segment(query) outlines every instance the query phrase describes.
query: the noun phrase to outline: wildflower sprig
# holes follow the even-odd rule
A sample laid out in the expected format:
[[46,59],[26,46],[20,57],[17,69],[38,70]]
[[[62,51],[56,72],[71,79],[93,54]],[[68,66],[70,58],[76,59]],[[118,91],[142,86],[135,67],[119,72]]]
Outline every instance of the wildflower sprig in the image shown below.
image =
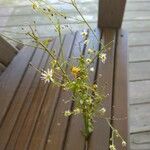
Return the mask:
[[[44,71],[41,78],[48,82],[51,82],[57,86],[61,86],[64,90],[72,92],[72,99],[74,102],[74,106],[73,110],[66,110],[64,113],[65,116],[77,115],[81,114],[83,118],[84,126],[83,134],[87,140],[94,129],[94,116],[98,115],[105,118],[105,113],[107,111],[103,106],[103,102],[106,96],[101,92],[97,86],[97,84],[90,80],[90,73],[94,73],[95,69],[93,64],[98,57],[102,63],[106,63],[107,58],[107,54],[106,49],[111,46],[113,41],[104,46],[102,42],[98,38],[95,33],[90,26],[78,8],[75,0],[62,1],[66,3],[73,6],[94,36],[98,43],[100,43],[102,48],[98,51],[95,51],[92,47],[87,50],[88,57],[84,57],[84,56],[80,49],[78,50],[81,52],[80,56],[76,58],[76,63],[74,64],[71,63],[71,66],[64,61],[65,59],[58,60],[49,50],[44,43],[46,42],[41,42],[37,35],[33,33],[28,33],[28,35],[32,37],[35,41],[38,44],[47,52],[53,60],[51,62],[51,70]],[[60,45],[62,45],[62,33],[61,18],[68,17],[67,15],[65,16],[56,9],[51,6],[47,6],[46,9],[40,8],[38,4],[38,8],[34,6],[34,7],[42,13],[50,19],[54,26],[54,28],[59,37]],[[126,146],[126,143],[121,136],[118,131],[111,124],[107,117],[106,120],[112,131],[110,150],[116,150],[115,142],[115,138],[118,137],[122,140],[122,146]],[[79,42],[79,47],[82,42],[86,47],[91,41],[87,40],[88,33],[85,29],[80,33],[84,41]],[[61,72],[63,78],[56,76],[61,73],[58,72]],[[61,52],[63,49],[61,46]],[[51,12],[53,15],[50,16]],[[54,18],[49,18],[52,16]],[[66,69],[66,67],[70,70]]]
[[125,147],[127,143],[125,141],[119,133],[118,130],[113,127],[110,123],[108,119],[106,119],[106,120],[112,131],[111,137],[110,140],[111,141],[110,150],[117,150],[115,146],[115,138],[120,138],[122,142],[123,143],[121,143],[123,147]]
[[[122,146],[126,146],[126,142],[119,133],[117,129],[114,128],[108,118],[104,116],[107,111],[103,106],[103,102],[106,97],[105,92],[101,91],[96,82],[96,81],[91,80],[90,75],[93,74],[94,78],[96,70],[94,63],[98,60],[105,64],[107,59],[107,49],[111,47],[112,41],[105,46],[102,41],[97,37],[95,31],[91,27],[88,22],[84,17],[77,5],[76,0],[59,0],[72,6],[77,12],[80,15],[81,21],[87,25],[88,29],[93,35],[97,41],[101,45],[101,49],[97,51],[92,47],[88,47],[89,43],[92,42],[87,39],[88,33],[86,29],[81,32],[82,40],[83,41],[79,41],[79,47],[78,51],[80,51],[80,55],[78,57],[72,58],[69,63],[67,61],[65,57],[63,52],[68,50],[64,50],[62,46],[63,44],[63,26],[61,22],[62,19],[72,18],[65,13],[57,9],[45,2],[45,0],[39,0],[35,1],[31,1],[33,9],[37,12],[48,18],[53,25],[54,29],[58,36],[60,44],[60,52],[57,57],[55,49],[50,50],[48,45],[54,41],[54,39],[50,37],[43,40],[39,36],[36,29],[30,26],[30,31],[27,32],[26,35],[33,39],[33,40],[40,49],[44,50],[48,54],[50,58],[49,67],[45,70],[39,70],[33,66],[41,75],[41,79],[48,84],[54,84],[54,85],[72,93],[72,100],[74,104],[73,108],[64,112],[64,115],[68,117],[72,115],[81,115],[83,119],[84,125],[83,135],[87,141],[94,129],[94,119],[97,115],[105,119],[107,123],[112,131],[110,142],[110,150],[116,150],[115,141],[116,138],[120,138]],[[80,45],[83,45],[88,49],[83,52],[80,48]],[[84,56],[86,52],[86,57]]]

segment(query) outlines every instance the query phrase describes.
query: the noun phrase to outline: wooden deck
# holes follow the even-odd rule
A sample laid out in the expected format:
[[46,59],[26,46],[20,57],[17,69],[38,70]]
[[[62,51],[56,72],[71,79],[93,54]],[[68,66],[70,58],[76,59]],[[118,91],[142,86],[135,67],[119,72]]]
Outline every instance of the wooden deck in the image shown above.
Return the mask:
[[[0,77],[0,88],[1,86],[0,94],[1,98],[0,105],[0,150],[50,150],[48,149],[56,150],[109,150],[109,140],[111,135],[111,131],[105,119],[95,117],[95,129],[87,145],[84,137],[80,134],[83,127],[83,122],[80,116],[64,117],[64,110],[72,110],[74,106],[70,98],[72,94],[60,88],[54,87],[53,84],[44,84],[44,82],[40,80],[40,74],[28,64],[31,63],[39,69],[48,68],[50,59],[47,53],[39,49],[27,47],[22,49]],[[103,105],[107,110],[107,117],[111,118],[113,126],[118,129],[123,138],[127,141],[128,137],[127,110],[127,58],[126,54],[127,46],[127,40],[126,36],[122,30],[118,31],[119,30],[106,29],[102,32],[96,28],[95,32],[99,38],[103,39],[105,44],[113,40],[119,41],[117,44],[114,42],[107,53],[107,64],[103,64],[98,58],[93,64],[96,71],[90,74],[90,79],[92,84],[97,83],[98,87],[105,86],[105,92],[109,94],[106,99]],[[99,44],[91,32],[89,32],[87,39],[94,42],[90,42],[87,46],[83,43],[79,49],[79,43],[82,39],[81,32],[76,32],[64,36],[63,41],[63,45],[64,55],[70,64],[73,59],[71,57],[79,57],[80,52],[80,48],[84,56],[88,57],[87,49],[91,47],[94,43],[94,48],[97,52],[99,49]],[[56,54],[59,57],[61,50],[58,37],[49,45],[49,50],[56,49]],[[122,148],[120,139],[116,139],[117,149],[126,149],[126,147]],[[70,68],[66,68],[70,73]],[[121,118],[121,120],[117,119],[112,118]],[[98,76],[102,74],[102,77]]]
[[[123,24],[123,28],[127,29],[128,33],[128,42],[129,46],[128,50],[129,58],[129,102],[130,128],[131,150],[149,150],[150,148],[150,99],[150,66],[149,68],[150,62],[150,0],[128,0]],[[23,5],[17,6],[17,0],[16,3],[7,5],[1,5],[0,12],[0,18],[1,22],[0,27],[0,31],[4,30],[6,31],[19,32],[21,31],[21,27],[25,27],[25,23],[29,23],[29,20],[36,20],[38,24],[38,29],[41,36],[44,37],[48,36],[48,28],[46,20],[41,22],[39,16],[38,16],[32,12],[26,10],[30,10],[28,5],[24,9]],[[97,17],[95,17],[97,13],[96,9],[91,9],[88,7],[97,8],[97,1],[92,1],[88,0],[88,4],[86,1],[81,1],[80,5],[85,7],[84,8],[88,13],[87,18],[93,27],[95,26],[97,21]],[[25,41],[29,40],[24,36],[19,34],[15,35],[12,33],[7,35],[13,36],[20,39]],[[80,27],[84,28],[86,26],[82,25],[74,24],[74,30],[76,30]],[[10,18],[9,15],[11,14],[13,15]],[[59,4],[55,3],[56,7]],[[47,29],[44,31],[43,33],[43,29]],[[20,28],[17,27],[19,24]],[[66,11],[71,11],[70,9]],[[72,24],[72,22],[69,23]]]

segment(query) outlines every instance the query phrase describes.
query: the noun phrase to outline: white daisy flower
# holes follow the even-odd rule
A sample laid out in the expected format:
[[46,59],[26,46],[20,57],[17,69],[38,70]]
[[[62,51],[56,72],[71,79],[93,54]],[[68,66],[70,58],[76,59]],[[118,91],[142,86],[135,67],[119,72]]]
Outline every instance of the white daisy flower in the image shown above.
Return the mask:
[[104,108],[100,109],[100,114],[103,114],[101,115],[105,114],[106,110],[107,109]]
[[94,67],[91,67],[90,70],[92,72],[96,71],[95,70]]
[[87,33],[85,29],[81,34],[83,38],[84,37],[85,38],[86,37],[88,33]]
[[102,63],[106,63],[105,62],[107,58],[107,54],[105,53],[101,53],[99,56],[100,60],[101,58]]
[[66,117],[70,116],[72,113],[71,114],[70,110],[66,110],[64,114]]
[[122,141],[122,146],[125,147],[126,147],[127,143],[124,141]]
[[87,64],[91,63],[92,60],[89,58],[86,59]]
[[84,40],[84,44],[87,45],[89,42],[89,40]]
[[115,145],[110,145],[109,149],[110,147],[110,150],[116,150],[116,149]]
[[52,70],[47,69],[47,71],[43,71],[41,74],[41,79],[45,81],[45,83],[48,82],[49,84],[50,81],[54,81],[53,80],[52,76],[53,78],[53,70],[51,69]]
[[75,108],[77,109],[74,109],[73,113],[74,111],[74,115],[76,115],[80,113],[80,109],[79,108]]
[[94,53],[94,50],[89,48],[88,51],[88,53],[91,53],[89,54]]

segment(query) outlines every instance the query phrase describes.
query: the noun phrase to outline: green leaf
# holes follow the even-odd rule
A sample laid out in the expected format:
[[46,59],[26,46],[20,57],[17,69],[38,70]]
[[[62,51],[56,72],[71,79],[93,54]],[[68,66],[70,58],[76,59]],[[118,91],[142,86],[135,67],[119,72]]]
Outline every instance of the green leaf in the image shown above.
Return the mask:
[[48,47],[49,43],[52,42],[52,38],[48,38],[46,39],[42,42],[44,45],[44,46]]

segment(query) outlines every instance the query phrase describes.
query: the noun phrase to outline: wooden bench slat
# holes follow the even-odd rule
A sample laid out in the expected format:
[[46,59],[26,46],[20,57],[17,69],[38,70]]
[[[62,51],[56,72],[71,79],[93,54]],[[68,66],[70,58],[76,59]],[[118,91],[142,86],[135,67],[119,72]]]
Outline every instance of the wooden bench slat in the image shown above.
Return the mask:
[[[63,132],[62,131],[62,136],[59,136],[59,141],[57,141],[58,136],[54,137],[53,136],[53,132],[55,132],[55,128],[57,128],[58,127],[57,122],[54,121],[60,118],[57,118],[57,111],[55,110],[58,110],[59,116],[62,120],[61,116],[62,114],[61,109],[65,108],[64,107],[64,105],[60,107],[60,105],[62,101],[62,99],[59,99],[59,97],[61,89],[55,87],[51,84],[46,94],[44,103],[41,109],[41,112],[38,119],[37,124],[36,126],[28,149],[34,150],[43,150],[43,148],[47,149],[51,144],[51,142],[53,146],[52,146],[55,150],[55,146],[62,146],[63,134]],[[72,45],[74,41],[74,34],[70,34],[70,35],[65,36],[65,38],[63,46],[63,52],[66,57],[66,61],[69,58],[71,49],[72,49]],[[54,140],[50,141],[51,137]],[[55,122],[56,124],[56,126],[52,126],[54,125]],[[65,131],[65,128],[63,128],[63,131]],[[56,132],[55,134],[60,134]],[[50,129],[53,128],[53,130]],[[56,115],[56,119],[55,117]]]
[[[119,121],[120,120],[115,120],[112,122],[114,127],[117,128],[121,135],[128,143],[128,147],[129,149],[129,141],[127,141],[128,139],[128,123],[127,118],[128,106],[127,83],[127,35],[123,30],[119,30],[118,34],[118,38],[117,42],[115,60],[115,68],[114,87],[113,108],[113,116],[116,118],[123,118]],[[122,147],[121,142],[122,141],[117,139],[116,141],[117,149],[123,149],[127,149],[127,147],[123,148]]]
[[[12,103],[6,115],[5,120],[2,125],[0,129],[0,141],[1,149],[3,149],[3,146],[6,146],[6,142],[7,144],[11,132],[14,126],[20,111],[25,100],[26,96],[28,93],[30,87],[32,83],[32,79],[33,80],[36,73],[36,72],[33,68],[29,67],[27,70],[21,83],[14,98],[12,99]],[[36,50],[36,51],[31,62],[36,66],[38,66],[40,64],[42,56],[43,56],[43,52],[40,50]],[[28,51],[30,50],[29,48]]]
[[5,69],[6,67],[4,64],[0,63],[0,76],[1,74]]
[[[32,102],[30,108],[29,108],[21,130],[18,136],[17,141],[15,147],[15,149],[28,149],[29,144],[32,137],[33,132],[36,125],[37,120],[39,116],[41,109],[42,106],[45,100],[45,96],[47,92],[48,88],[48,84],[45,85],[42,80],[41,82],[40,80],[38,87],[35,92],[34,95],[33,99],[32,97]],[[59,39],[57,39],[55,43],[53,48],[56,49],[56,55],[60,54],[59,53],[60,48]],[[45,54],[44,63],[44,68],[47,69],[49,65],[49,63],[48,63],[50,58],[49,58],[47,53]]]
[[[74,116],[70,119],[74,118],[72,119],[74,120],[70,123],[73,123],[69,127],[73,125],[72,129],[71,134],[68,138],[70,143],[68,144],[67,140],[65,144],[67,145],[66,147],[73,149],[84,149],[86,145],[86,143],[82,134],[81,135],[81,131],[83,128],[83,121],[81,117],[82,116]],[[84,52],[84,57],[89,57],[88,54],[87,50],[90,48],[96,50],[96,52],[99,48],[99,43],[96,39],[92,32],[90,31],[89,30],[88,45],[87,44],[86,48]],[[90,75],[90,79],[94,84],[95,77],[95,73],[91,73]],[[98,29],[94,30],[94,31],[98,38],[99,36],[100,38],[100,34]],[[71,141],[74,134],[77,135],[77,132],[79,138],[75,138],[77,137],[75,136],[73,140],[74,140],[73,142]],[[93,66],[95,69],[96,71],[96,65],[97,67],[96,61],[94,61]],[[76,124],[76,125],[74,128],[74,124]],[[77,141],[78,143],[78,144],[76,143]],[[95,41],[94,43],[92,42]],[[73,144],[74,146],[71,145]],[[72,137],[70,137],[71,135]],[[81,118],[78,118],[79,117]]]
[[11,61],[13,58],[17,53],[17,49],[14,47],[9,43],[2,37],[0,35],[0,62],[7,66]]
[[[8,150],[14,149],[14,147],[16,143],[18,136],[21,130],[24,123],[24,121],[26,117],[30,107],[32,103],[32,99],[34,98],[34,95],[38,87],[40,79],[40,75],[37,71],[35,75],[30,87],[29,86],[28,92],[24,100],[24,104],[23,104],[18,117],[16,123],[14,127],[10,138],[6,148]],[[39,69],[43,69],[45,65],[47,56],[47,54],[44,54],[41,59],[39,58],[41,57],[37,58],[35,56],[36,63],[38,58],[41,62],[39,66]],[[26,75],[31,76],[30,74],[34,71],[34,69],[30,67],[29,70],[29,74]],[[38,67],[34,62],[32,62],[33,64],[34,65]],[[27,82],[27,78],[25,78],[24,81]]]
[[112,0],[114,1],[106,0],[99,0],[99,10],[98,14],[99,12],[98,19],[98,26],[102,28],[120,28],[122,23],[124,12],[125,8],[126,0]]
[[[94,126],[95,129],[88,143],[85,140],[81,133],[83,126],[83,121],[81,116],[77,116],[65,117],[63,113],[66,110],[73,110],[75,104],[71,101],[65,104],[66,101],[71,100],[72,95],[60,88],[54,87],[53,84],[44,84],[40,79],[40,74],[28,66],[29,63],[32,59],[32,64],[40,68],[48,68],[50,58],[49,58],[48,54],[36,49],[35,54],[33,48],[29,54],[29,48],[20,52],[15,59],[19,57],[12,66],[8,67],[4,73],[6,75],[0,77],[0,84],[3,88],[0,93],[6,101],[0,101],[0,108],[6,105],[5,112],[7,114],[3,114],[0,130],[0,146],[2,150],[23,150],[47,150],[52,149],[57,150],[61,149],[68,150],[85,150],[87,146],[89,150],[109,149],[109,142],[111,131],[105,119],[94,118],[96,122]],[[126,50],[126,36],[120,36],[124,32],[120,31],[117,37],[117,30],[113,29],[103,29],[102,33],[98,28],[95,32],[97,36],[103,40],[105,45],[112,41],[114,41],[110,47],[106,52],[107,54],[107,60],[105,65],[98,59],[92,64],[96,71],[90,74],[90,79],[93,83],[97,83],[100,90],[104,90],[105,94],[109,94],[104,102],[104,106],[107,110],[106,116],[110,118],[117,117],[126,117],[127,113],[126,104],[127,106],[126,85],[127,82],[126,77]],[[68,34],[64,36],[63,45],[64,54],[69,62],[70,64],[73,60],[69,58],[78,57],[80,53],[79,44],[83,39],[80,31],[74,34]],[[88,40],[94,42],[94,46],[90,42],[86,47],[84,44],[80,45],[81,50],[86,58],[88,58],[87,49],[92,48],[99,51],[101,45],[96,40],[93,34],[89,30]],[[127,120],[120,121],[115,120],[111,123],[120,131],[122,136],[127,140],[127,132],[126,125]],[[61,58],[59,39],[57,38],[48,48],[57,50],[56,55]],[[120,141],[119,142],[119,146],[117,143],[117,148],[122,149]],[[14,72],[15,70],[19,71],[20,67],[23,67],[21,72]],[[5,95],[9,88],[11,94]],[[118,96],[123,99],[121,101],[117,100]],[[69,73],[71,68],[66,68]],[[11,85],[7,88],[3,85]],[[17,64],[17,62],[21,62],[21,64]],[[102,77],[98,76],[102,73]],[[20,77],[16,79],[17,75]],[[22,63],[23,59],[24,66]]]
[[[44,100],[45,95],[47,90],[47,86],[44,87],[42,83],[40,82],[37,89],[36,90],[33,98],[32,101],[30,108],[29,108],[25,119],[19,134],[17,140],[15,147],[15,149],[27,149],[28,147],[29,142],[32,135],[32,133],[36,124],[36,121],[38,117],[40,110],[41,107]],[[46,66],[46,62],[48,58],[48,56],[46,53],[45,57],[45,61],[44,62]]]
[[[52,142],[48,144],[47,145],[46,150],[47,150],[51,147],[54,147],[54,149],[62,149],[60,148],[65,147],[65,139],[67,138],[67,134],[69,122],[70,121],[69,118],[66,118],[63,113],[64,113],[65,110],[70,110],[72,107],[72,102],[69,102],[65,104],[65,102],[61,100],[63,100],[67,101],[71,100],[72,95],[69,93],[65,91],[62,91],[60,94],[58,106],[56,111],[56,115],[52,124],[51,130],[52,134],[50,134]],[[71,57],[75,57],[79,56],[80,52],[79,51],[79,45],[78,45],[81,40],[82,42],[81,32],[78,32],[76,35],[76,36],[72,50]],[[81,45],[81,52],[83,48],[83,45]],[[67,68],[68,72],[70,72],[70,68]],[[59,124],[60,122],[60,126],[57,125],[57,120]],[[72,63],[72,60],[70,60],[71,62],[69,63]],[[57,142],[59,143],[60,145],[57,144]],[[56,142],[53,141],[58,141]]]
[[[113,77],[114,61],[114,57],[115,49],[114,44],[111,44],[109,48],[111,49],[109,50],[108,48],[106,52],[107,53],[107,57],[106,64],[104,64],[99,60],[98,70],[97,77],[97,83],[99,88],[100,86],[100,90],[103,90],[107,96],[108,93],[110,95],[104,100],[104,104],[103,104],[107,111],[106,115],[107,117],[111,117],[111,113],[112,95]],[[89,145],[89,150],[96,150],[103,149],[101,150],[109,149],[110,130],[110,129],[105,119],[101,119],[97,116],[96,122],[95,125],[95,129],[91,137]],[[104,29],[102,32],[102,40],[104,41],[104,45],[106,45],[112,41],[116,42],[115,41],[116,37],[116,31],[112,29]],[[99,75],[100,73],[102,76],[101,78]]]
[[30,60],[31,60],[34,53],[34,49],[31,48],[29,51],[27,47],[23,49],[22,49],[18,55],[15,58],[9,66],[5,71],[0,77],[0,97],[1,95],[0,104],[0,124],[2,124],[2,121],[5,115],[13,97],[22,79],[24,73],[27,68],[28,65]]
[[[79,150],[84,148],[84,139],[81,134],[81,132],[80,132],[83,126],[83,124],[82,124],[80,116],[71,116],[71,117],[67,119],[69,119],[67,132],[66,133],[66,138],[64,143],[64,147],[62,147],[66,150],[68,150],[73,149],[71,150],[77,149]],[[79,42],[83,41],[83,39],[81,35],[81,32],[78,32],[76,39],[75,44],[73,48],[73,52],[72,57],[78,57],[80,54],[80,50],[78,49],[80,48],[82,53],[84,53],[84,52],[85,47],[83,43],[80,47],[78,46]],[[73,104],[71,101],[68,105],[68,110],[72,110],[73,108]],[[74,135],[76,136],[73,136]]]

